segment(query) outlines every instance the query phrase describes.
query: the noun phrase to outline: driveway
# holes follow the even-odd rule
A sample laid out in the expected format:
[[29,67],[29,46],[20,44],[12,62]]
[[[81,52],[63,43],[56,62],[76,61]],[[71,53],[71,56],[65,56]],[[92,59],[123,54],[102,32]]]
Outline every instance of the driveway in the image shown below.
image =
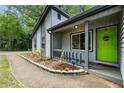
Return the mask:
[[24,86],[24,87],[33,88],[61,88],[59,87],[64,88],[93,88],[91,87],[100,88],[98,87],[107,88],[111,88],[122,87],[120,86],[119,85],[112,82],[106,80],[95,75],[91,74],[84,75],[78,76],[71,76],[67,75],[55,74],[48,72],[32,64],[18,56],[17,54],[22,53],[20,52],[1,52],[0,55],[6,55],[9,61],[12,66],[12,72],[17,80],[21,82]]

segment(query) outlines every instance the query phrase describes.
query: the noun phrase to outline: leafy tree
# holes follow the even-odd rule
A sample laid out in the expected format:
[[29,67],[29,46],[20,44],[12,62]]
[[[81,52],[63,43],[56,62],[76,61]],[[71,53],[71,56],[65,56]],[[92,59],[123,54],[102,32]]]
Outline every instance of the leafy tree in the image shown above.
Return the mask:
[[[8,8],[6,10],[0,11],[0,49],[9,50],[28,50],[26,49],[31,48],[31,44],[30,35],[32,32],[37,21],[42,14],[43,11],[45,6],[41,5],[30,6],[18,5],[13,5],[9,6],[5,6]],[[73,16],[78,14],[84,11],[89,9],[90,8],[94,6],[86,5],[64,5],[62,9],[70,15]]]
[[64,5],[63,8],[63,10],[69,14],[69,15],[74,16],[89,9],[93,7],[93,5]]
[[38,20],[41,15],[43,11],[45,6],[41,5],[34,5],[36,6],[28,5],[29,6],[20,5],[16,6],[18,5],[10,5],[12,6],[8,6],[8,10],[6,11],[12,11],[10,12],[16,13],[16,15],[20,16],[20,19],[19,19],[21,23],[25,29],[27,33],[31,33],[37,20]]
[[26,35],[18,19],[19,19],[17,15],[16,17],[16,14],[9,12],[1,12],[0,15],[1,13],[0,18],[1,22],[0,23],[0,38],[1,42],[0,47],[5,48],[7,48],[8,51],[9,49],[11,50],[15,50],[19,47],[17,46],[20,41],[19,40],[23,39],[21,38],[25,39],[26,37]]

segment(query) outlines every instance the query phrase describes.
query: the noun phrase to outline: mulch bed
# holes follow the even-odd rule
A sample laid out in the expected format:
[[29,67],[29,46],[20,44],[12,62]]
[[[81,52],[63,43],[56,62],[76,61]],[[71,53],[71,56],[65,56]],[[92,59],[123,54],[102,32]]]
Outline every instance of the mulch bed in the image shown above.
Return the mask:
[[80,68],[76,66],[74,66],[71,64],[66,63],[58,61],[59,60],[45,58],[43,59],[38,59],[36,55],[32,53],[22,53],[24,54],[20,54],[30,59],[30,60],[34,60],[33,61],[45,66],[49,68],[51,68],[57,70],[66,70],[64,71],[73,70],[79,70]]

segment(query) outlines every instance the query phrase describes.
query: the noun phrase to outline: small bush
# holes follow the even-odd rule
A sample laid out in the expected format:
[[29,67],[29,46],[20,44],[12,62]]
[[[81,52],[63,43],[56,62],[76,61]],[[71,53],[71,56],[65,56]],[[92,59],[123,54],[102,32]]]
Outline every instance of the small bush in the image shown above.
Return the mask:
[[41,59],[43,56],[42,57],[42,53],[41,49],[36,49],[35,52],[35,56],[36,54],[37,58]]
[[64,70],[65,71],[67,71],[68,73],[69,69],[70,68],[65,67]]

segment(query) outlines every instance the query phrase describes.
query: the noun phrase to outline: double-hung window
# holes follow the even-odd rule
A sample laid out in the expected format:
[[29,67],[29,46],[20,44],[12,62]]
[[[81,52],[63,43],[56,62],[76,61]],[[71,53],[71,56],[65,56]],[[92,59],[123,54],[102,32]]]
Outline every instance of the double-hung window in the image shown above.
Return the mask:
[[[81,33],[77,33],[71,34],[71,49],[74,49],[85,50],[85,33],[83,32],[79,32]],[[89,50],[92,51],[92,31],[89,31]]]
[[34,47],[36,50],[37,46],[37,40],[35,36],[34,41]]
[[61,19],[61,14],[59,13],[57,13],[57,17],[60,21]]
[[42,46],[41,44],[42,48],[45,48],[45,38],[46,37],[42,36]]

